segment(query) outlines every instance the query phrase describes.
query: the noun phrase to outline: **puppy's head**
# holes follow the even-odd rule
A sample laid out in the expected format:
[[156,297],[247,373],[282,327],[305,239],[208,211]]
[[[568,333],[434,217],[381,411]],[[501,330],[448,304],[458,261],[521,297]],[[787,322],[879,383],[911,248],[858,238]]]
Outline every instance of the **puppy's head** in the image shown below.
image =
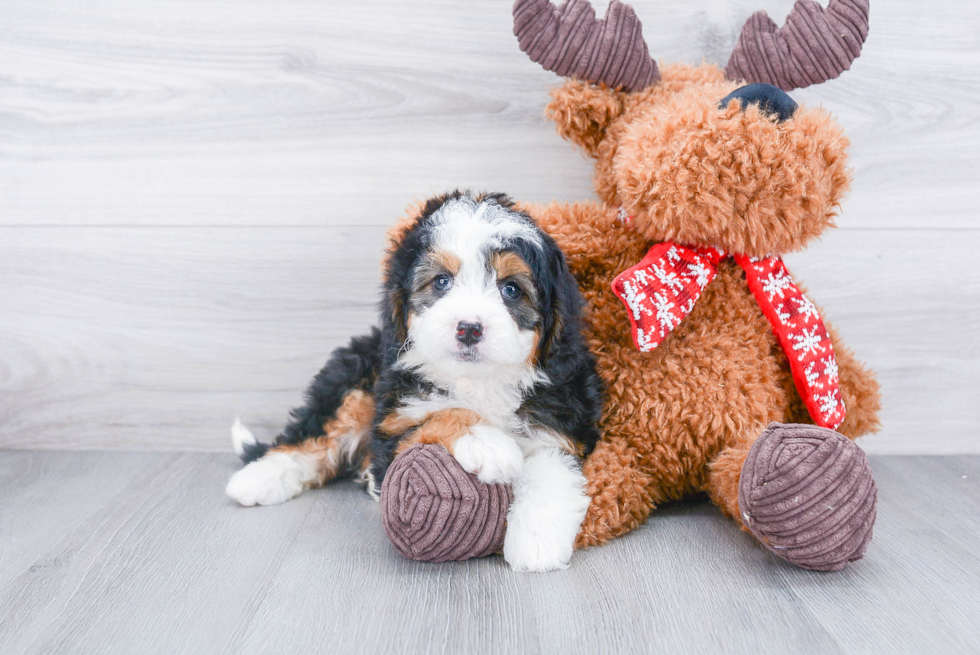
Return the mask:
[[578,297],[576,283],[568,271],[563,255],[551,238],[544,234],[526,214],[516,211],[508,197],[498,194],[476,195],[458,191],[427,201],[415,219],[394,234],[385,269],[382,321],[389,353],[396,353],[400,363],[435,382],[500,373],[539,371],[569,329],[577,329]]

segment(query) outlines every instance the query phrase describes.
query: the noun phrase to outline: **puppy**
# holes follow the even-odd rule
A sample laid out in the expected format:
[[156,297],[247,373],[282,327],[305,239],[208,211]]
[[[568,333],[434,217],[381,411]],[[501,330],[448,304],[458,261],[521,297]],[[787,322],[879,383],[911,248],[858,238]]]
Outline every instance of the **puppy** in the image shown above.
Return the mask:
[[579,289],[554,241],[504,195],[456,192],[429,200],[414,219],[394,231],[385,266],[379,328],[336,350],[311,384],[305,406],[292,411],[292,419],[272,446],[259,443],[238,421],[232,429],[233,445],[247,465],[231,477],[226,493],[243,505],[280,503],[343,474],[355,471],[375,499],[392,458],[415,443],[442,444],[466,470],[486,483],[511,483],[515,496],[508,515],[503,557],[517,571],[544,571],[568,567],[574,541],[589,504],[579,461],[597,444],[602,389],[593,358],[581,337]]

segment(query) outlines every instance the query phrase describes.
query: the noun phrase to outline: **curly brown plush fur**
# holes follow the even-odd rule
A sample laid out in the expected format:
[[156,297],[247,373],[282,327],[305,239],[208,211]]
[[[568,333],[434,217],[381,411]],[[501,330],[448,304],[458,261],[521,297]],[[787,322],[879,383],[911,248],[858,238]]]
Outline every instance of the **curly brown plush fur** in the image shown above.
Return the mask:
[[[727,251],[763,256],[799,250],[833,224],[836,206],[848,187],[845,138],[825,111],[800,108],[790,120],[780,124],[751,105],[743,112],[735,101],[720,110],[717,102],[737,87],[713,66],[665,66],[661,83],[631,94],[572,80],[554,92],[547,110],[561,133],[596,159],[595,188],[604,202],[524,207],[564,250],[588,304],[586,335],[609,391],[601,424],[603,439],[584,464],[592,501],[576,546],[598,545],[638,526],[658,504],[703,491],[727,514],[739,521],[738,488],[740,471],[750,447],[769,422],[812,423],[795,388],[788,362],[737,265],[726,259],[688,317],[653,352],[641,353],[633,344],[624,307],[610,289],[614,276],[640,261],[651,245],[664,240],[719,247]],[[835,350],[847,416],[839,431],[852,439],[878,428],[879,388],[873,376],[842,344],[834,329],[827,325]],[[617,218],[620,206],[634,219],[627,224]]]

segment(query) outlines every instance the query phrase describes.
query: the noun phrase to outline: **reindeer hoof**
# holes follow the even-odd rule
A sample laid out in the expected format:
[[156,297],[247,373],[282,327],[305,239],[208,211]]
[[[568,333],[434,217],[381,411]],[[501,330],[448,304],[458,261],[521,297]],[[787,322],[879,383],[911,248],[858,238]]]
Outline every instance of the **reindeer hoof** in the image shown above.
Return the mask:
[[786,561],[806,569],[831,571],[843,568],[847,563],[862,558],[870,540],[876,515],[877,487],[867,459],[862,450],[844,436],[834,431],[818,426],[771,423],[752,446],[741,471],[738,500],[742,520],[755,537],[769,550]]

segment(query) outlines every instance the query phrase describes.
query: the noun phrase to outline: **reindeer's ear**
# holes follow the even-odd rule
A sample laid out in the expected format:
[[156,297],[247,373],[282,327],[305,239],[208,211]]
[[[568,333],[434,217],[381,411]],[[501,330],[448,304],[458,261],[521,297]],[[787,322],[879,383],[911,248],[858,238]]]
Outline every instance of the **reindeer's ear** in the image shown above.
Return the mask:
[[578,145],[588,154],[593,157],[597,157],[599,145],[604,138],[607,127],[623,112],[623,106],[621,93],[602,84],[594,85],[578,80],[568,80],[565,84],[551,91],[551,100],[546,108],[546,115],[556,123],[557,130],[562,137]]

